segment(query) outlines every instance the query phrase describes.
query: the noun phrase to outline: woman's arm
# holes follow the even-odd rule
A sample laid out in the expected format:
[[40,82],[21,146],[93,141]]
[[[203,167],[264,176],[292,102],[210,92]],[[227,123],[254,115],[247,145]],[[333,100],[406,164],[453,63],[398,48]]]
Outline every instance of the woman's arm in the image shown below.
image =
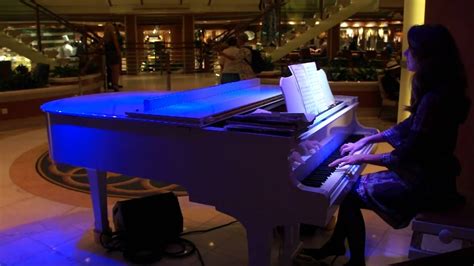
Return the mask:
[[348,165],[352,165],[365,163],[383,166],[387,165],[386,164],[386,160],[387,156],[390,156],[390,153],[385,153],[383,154],[363,154],[349,155],[338,159],[329,164],[329,167],[332,167]]
[[361,139],[354,143],[347,143],[341,146],[340,151],[342,155],[346,154],[351,155],[360,150],[365,146],[369,144],[382,142],[386,141],[384,137],[383,133],[378,133],[378,134],[367,136]]

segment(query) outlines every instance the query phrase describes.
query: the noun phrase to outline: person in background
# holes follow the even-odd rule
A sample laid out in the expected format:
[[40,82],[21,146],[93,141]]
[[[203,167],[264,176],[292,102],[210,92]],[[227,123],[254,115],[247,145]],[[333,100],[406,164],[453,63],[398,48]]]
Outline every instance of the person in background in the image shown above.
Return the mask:
[[104,28],[104,32],[103,43],[105,54],[107,67],[110,67],[111,71],[110,70],[111,76],[111,88],[115,91],[119,91],[119,87],[118,82],[120,73],[120,69],[121,55],[120,46],[117,39],[116,33],[116,29],[112,23],[106,23]]
[[62,37],[64,41],[63,45],[62,46],[58,48],[58,52],[57,57],[59,59],[68,59],[73,56],[75,55],[75,49],[70,43],[69,37],[67,35],[63,35]]
[[384,90],[387,94],[389,98],[389,99],[398,101],[399,97],[400,83],[400,78],[401,70],[400,66],[396,60],[395,59],[391,59],[387,64],[385,69],[384,71],[384,75],[381,80],[382,86]]
[[[337,222],[333,233],[328,242],[318,249],[303,249],[300,257],[318,260],[331,256],[345,255],[345,240],[347,239],[350,252],[350,261],[345,265],[365,265],[365,227],[361,208],[372,210],[391,226],[396,229],[406,227],[417,213],[424,211],[443,211],[463,202],[463,198],[457,193],[456,178],[462,169],[454,154],[459,127],[467,117],[470,103],[466,95],[467,81],[465,69],[453,37],[443,25],[418,25],[410,28],[407,38],[409,46],[404,55],[407,60],[407,69],[413,72],[411,102],[407,109],[411,113],[408,118],[389,129],[380,133],[365,137],[354,143],[348,143],[341,146],[340,151],[343,156],[329,164],[330,167],[368,163],[387,167],[387,170],[360,176],[353,188],[340,205]],[[382,154],[355,154],[366,145],[379,142],[388,142],[395,150]]]
[[240,33],[237,37],[237,46],[239,47],[239,51],[238,55],[236,59],[240,62],[240,79],[242,80],[254,78],[256,77],[256,75],[253,71],[251,66],[252,62],[252,47],[247,43],[248,41],[248,35],[244,33]]
[[237,39],[234,37],[230,37],[227,41],[228,47],[223,50],[218,52],[219,56],[219,62],[221,69],[221,84],[238,81],[240,80],[240,74],[239,74],[241,66],[240,67],[241,62],[235,59],[239,56],[238,55],[240,50],[237,46]]
[[245,33],[241,33],[236,37],[230,37],[228,41],[229,47],[220,52],[219,53],[219,62],[221,66],[222,70],[222,74],[221,83],[235,82],[236,81],[254,78],[256,76],[252,69],[251,65],[252,55],[251,49],[246,43],[248,39],[247,35]]
[[[120,33],[119,27],[117,24],[113,23],[112,25],[114,26],[115,32],[117,39],[118,44],[121,52],[122,50],[123,52],[123,45],[124,43],[122,35]],[[108,88],[112,88],[112,70],[110,66],[108,64],[106,68],[107,74],[107,86]],[[122,55],[121,55],[119,63],[119,78],[120,76],[120,72],[122,68],[121,59],[122,59]],[[118,84],[118,82],[117,81],[118,87],[119,89],[123,87],[123,86]]]

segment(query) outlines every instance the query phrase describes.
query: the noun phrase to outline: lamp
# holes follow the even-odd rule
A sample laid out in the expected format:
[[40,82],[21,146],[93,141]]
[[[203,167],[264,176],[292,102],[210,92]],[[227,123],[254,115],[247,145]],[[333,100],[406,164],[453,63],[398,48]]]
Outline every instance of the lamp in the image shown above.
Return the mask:
[[383,28],[379,28],[378,31],[378,36],[381,38],[383,38],[384,34],[384,32]]

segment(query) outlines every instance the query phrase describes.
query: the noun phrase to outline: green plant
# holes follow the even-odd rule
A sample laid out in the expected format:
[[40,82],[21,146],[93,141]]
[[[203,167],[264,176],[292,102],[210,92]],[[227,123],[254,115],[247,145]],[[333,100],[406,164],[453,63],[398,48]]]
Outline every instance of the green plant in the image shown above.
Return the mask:
[[333,81],[376,81],[379,73],[376,68],[372,67],[354,67],[356,68],[342,67],[337,65],[335,66],[325,67],[323,68],[326,73],[328,80]]
[[42,82],[34,78],[31,73],[26,66],[22,65],[18,65],[12,72],[11,76],[7,79],[0,81],[0,91],[18,90],[36,88],[43,86]]
[[377,79],[377,72],[375,68],[371,67],[362,67],[358,68],[354,68],[353,71],[354,80],[359,81],[376,81]]
[[329,81],[352,81],[353,79],[352,75],[350,73],[349,68],[337,66],[333,66],[331,67],[327,67],[323,68],[326,73],[327,77]]
[[77,77],[79,74],[79,68],[76,66],[66,65],[62,65],[64,66],[57,66],[53,69],[52,74],[53,77]]
[[14,70],[14,71],[16,74],[20,74],[25,75],[29,73],[29,71],[27,67],[21,64],[17,66]]
[[272,61],[270,56],[262,56],[264,61],[264,64],[263,71],[270,71],[274,70],[275,66],[273,62]]

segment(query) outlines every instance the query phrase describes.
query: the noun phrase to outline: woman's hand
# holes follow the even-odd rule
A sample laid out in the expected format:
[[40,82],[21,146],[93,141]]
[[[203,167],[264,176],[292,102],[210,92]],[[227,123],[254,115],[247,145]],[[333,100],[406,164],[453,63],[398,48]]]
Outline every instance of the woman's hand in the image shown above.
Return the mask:
[[290,162],[291,165],[295,167],[305,162],[302,156],[309,155],[316,153],[320,148],[320,146],[321,146],[319,142],[314,140],[307,140],[300,142],[296,149],[293,150],[290,154],[288,158]]
[[320,143],[318,141],[314,140],[305,140],[300,143],[299,144],[296,150],[297,151],[302,155],[308,155],[316,153],[321,147]]
[[362,149],[367,143],[367,142],[364,138],[354,143],[347,143],[341,146],[340,151],[341,155],[352,155],[356,152]]
[[351,155],[345,156],[334,161],[327,166],[332,167],[341,167],[347,165],[354,165],[361,164],[367,162],[366,158],[366,154],[357,154],[355,155]]

